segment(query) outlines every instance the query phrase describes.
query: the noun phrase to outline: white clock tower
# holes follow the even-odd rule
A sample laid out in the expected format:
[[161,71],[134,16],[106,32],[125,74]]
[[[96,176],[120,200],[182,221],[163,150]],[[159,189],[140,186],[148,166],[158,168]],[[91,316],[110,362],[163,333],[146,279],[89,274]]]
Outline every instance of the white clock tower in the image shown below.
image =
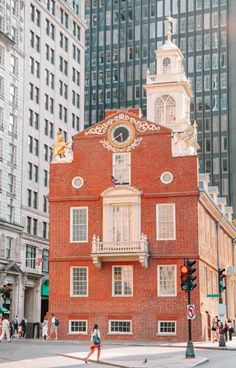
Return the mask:
[[190,84],[185,74],[183,66],[183,55],[181,51],[171,40],[172,32],[173,18],[167,17],[168,25],[167,39],[164,45],[156,51],[157,67],[156,75],[150,75],[149,69],[147,72],[147,79],[146,84],[144,87],[147,93],[147,120],[151,121],[169,128],[173,130],[173,132],[183,132],[190,124],[190,101],[192,94]]

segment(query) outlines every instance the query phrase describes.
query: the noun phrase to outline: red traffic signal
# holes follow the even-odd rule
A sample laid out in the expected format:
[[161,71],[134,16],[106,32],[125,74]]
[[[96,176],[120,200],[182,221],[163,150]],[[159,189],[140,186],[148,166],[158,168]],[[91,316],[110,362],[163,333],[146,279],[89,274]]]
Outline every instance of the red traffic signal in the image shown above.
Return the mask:
[[180,274],[181,280],[181,288],[183,291],[187,291],[188,289],[188,268],[184,265],[180,267],[181,276]]

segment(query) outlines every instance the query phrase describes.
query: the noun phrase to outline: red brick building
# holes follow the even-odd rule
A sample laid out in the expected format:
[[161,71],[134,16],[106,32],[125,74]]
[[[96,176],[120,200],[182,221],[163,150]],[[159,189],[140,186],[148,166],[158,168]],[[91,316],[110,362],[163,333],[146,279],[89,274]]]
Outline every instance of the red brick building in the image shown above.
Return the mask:
[[[208,188],[208,176],[199,177],[195,126],[190,125],[189,114],[179,99],[182,93],[186,105],[190,103],[191,90],[186,79],[182,78],[174,83],[170,78],[176,78],[176,71],[169,70],[168,81],[163,87],[164,91],[153,105],[159,119],[158,109],[162,109],[164,125],[169,126],[177,121],[181,123],[174,129],[141,118],[136,110],[110,111],[105,119],[73,137],[73,157],[64,152],[51,164],[50,179],[50,310],[60,318],[59,338],[87,340],[94,322],[100,325],[103,339],[158,340],[187,340],[187,320],[186,316],[187,294],[180,289],[180,268],[185,258],[197,259],[197,286],[192,293],[192,301],[195,305],[198,318],[193,323],[193,340],[207,339],[212,316],[218,313],[218,299],[210,299],[207,295],[218,292],[218,267],[227,268],[227,291],[224,300],[227,305],[227,316],[235,319],[235,288],[234,247],[235,229],[231,222],[231,208],[226,207],[224,200],[218,198],[216,187]],[[160,93],[159,81],[148,74],[146,89],[148,94]],[[171,58],[182,58],[180,50],[169,44]],[[163,58],[168,51],[167,47],[159,52]],[[172,83],[173,95],[167,83]],[[185,111],[183,120],[181,109]]]

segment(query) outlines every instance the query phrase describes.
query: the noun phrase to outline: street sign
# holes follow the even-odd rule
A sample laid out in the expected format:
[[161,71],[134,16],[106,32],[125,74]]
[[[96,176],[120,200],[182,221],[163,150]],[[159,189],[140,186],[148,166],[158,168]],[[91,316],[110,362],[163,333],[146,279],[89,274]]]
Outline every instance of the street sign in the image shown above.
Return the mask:
[[207,294],[207,297],[210,298],[218,298],[221,296],[218,294]]
[[218,307],[218,312],[220,317],[224,317],[226,314],[226,305],[222,303],[220,303]]
[[195,306],[194,304],[191,304],[187,305],[187,319],[191,320],[194,319],[195,319]]

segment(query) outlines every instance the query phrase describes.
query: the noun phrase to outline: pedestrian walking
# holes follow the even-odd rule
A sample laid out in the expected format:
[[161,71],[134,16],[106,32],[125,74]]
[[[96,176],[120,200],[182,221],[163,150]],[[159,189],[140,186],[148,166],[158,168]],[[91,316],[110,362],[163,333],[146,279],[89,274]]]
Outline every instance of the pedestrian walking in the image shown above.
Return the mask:
[[19,320],[18,316],[16,315],[13,321],[13,331],[14,335],[17,335],[18,334]]
[[26,333],[26,328],[27,320],[24,316],[21,321],[22,331],[22,337],[25,337]]
[[43,340],[47,340],[48,338],[48,334],[49,322],[47,316],[45,316],[42,326],[42,332]]
[[225,340],[227,343],[228,339],[228,330],[229,330],[227,322],[225,321],[223,329],[224,337],[225,335]]
[[212,333],[212,341],[214,344],[214,342],[219,340],[219,323],[218,316],[215,316],[212,321],[212,325],[211,329]]
[[21,338],[22,336],[22,324],[21,321],[18,327],[18,337]]
[[54,336],[56,341],[58,338],[58,332],[59,320],[55,315],[53,312],[51,315],[52,316],[51,323],[50,334],[49,338],[52,339],[52,336]]
[[233,325],[232,320],[228,319],[227,323],[228,327],[229,335],[229,341],[232,341],[232,334],[234,333],[234,329]]
[[2,325],[2,333],[0,337],[0,342],[2,341],[5,336],[6,336],[7,341],[10,342],[11,342],[10,335],[10,324],[6,316],[3,318]]
[[95,324],[91,333],[91,340],[90,351],[85,359],[85,363],[88,363],[88,359],[95,351],[97,348],[97,360],[98,362],[100,357],[101,351],[101,336],[98,324]]

